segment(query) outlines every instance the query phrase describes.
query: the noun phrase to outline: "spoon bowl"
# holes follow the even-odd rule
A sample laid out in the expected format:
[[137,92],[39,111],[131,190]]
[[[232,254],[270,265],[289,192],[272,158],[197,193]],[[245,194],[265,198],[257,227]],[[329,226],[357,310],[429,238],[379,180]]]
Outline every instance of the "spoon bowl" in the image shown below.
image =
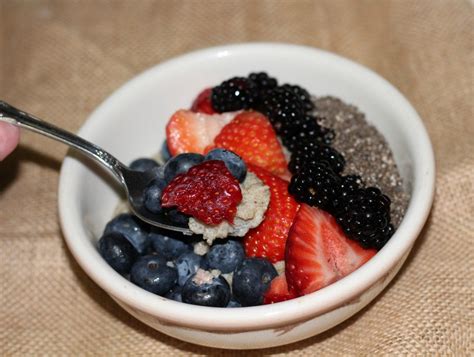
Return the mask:
[[80,137],[37,118],[30,114],[18,109],[3,101],[0,101],[0,120],[32,131],[46,136],[66,144],[91,158],[98,163],[111,172],[116,179],[120,182],[127,196],[130,208],[135,215],[140,219],[151,225],[167,230],[176,231],[190,236],[193,232],[186,228],[174,225],[171,221],[161,214],[154,214],[148,211],[142,203],[142,197],[145,190],[152,180],[156,178],[156,174],[153,170],[144,172],[140,171],[132,170],[106,151],[98,146]]

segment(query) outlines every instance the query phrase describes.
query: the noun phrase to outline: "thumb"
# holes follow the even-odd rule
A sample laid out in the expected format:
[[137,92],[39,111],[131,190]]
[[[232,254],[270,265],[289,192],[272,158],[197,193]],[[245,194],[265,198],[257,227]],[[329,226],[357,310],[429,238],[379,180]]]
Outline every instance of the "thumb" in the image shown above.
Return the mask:
[[0,161],[4,159],[7,156],[14,150],[17,145],[19,140],[20,132],[19,128],[8,123],[0,122]]

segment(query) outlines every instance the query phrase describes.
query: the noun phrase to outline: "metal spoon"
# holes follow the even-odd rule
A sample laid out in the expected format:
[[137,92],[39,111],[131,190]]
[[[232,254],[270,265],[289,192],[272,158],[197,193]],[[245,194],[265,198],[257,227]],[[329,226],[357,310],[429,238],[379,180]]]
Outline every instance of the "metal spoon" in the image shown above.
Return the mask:
[[132,170],[106,151],[98,146],[80,137],[46,122],[14,107],[3,101],[0,101],[0,120],[33,131],[64,143],[88,156],[110,171],[116,179],[120,182],[124,189],[128,198],[129,205],[132,211],[137,217],[151,225],[167,230],[177,231],[190,236],[192,232],[187,228],[176,226],[163,215],[155,215],[145,209],[141,203],[144,190],[147,186],[157,176],[152,172],[143,172]]

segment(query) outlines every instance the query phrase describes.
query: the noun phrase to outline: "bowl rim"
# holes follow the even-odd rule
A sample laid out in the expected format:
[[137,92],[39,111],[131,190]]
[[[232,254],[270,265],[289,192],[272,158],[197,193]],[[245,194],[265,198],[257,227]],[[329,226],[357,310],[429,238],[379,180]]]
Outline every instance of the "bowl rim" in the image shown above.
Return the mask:
[[395,87],[382,77],[366,67],[336,54],[316,48],[291,44],[268,42],[255,42],[232,44],[202,49],[172,58],[148,69],[123,84],[100,104],[84,123],[77,134],[87,137],[96,130],[95,126],[108,107],[126,97],[127,93],[141,86],[155,74],[185,64],[198,58],[231,56],[240,52],[279,51],[295,51],[304,56],[323,56],[339,65],[350,66],[354,71],[359,71],[382,90],[386,92],[396,104],[403,107],[417,137],[417,151],[415,155],[421,158],[419,166],[413,168],[414,186],[408,209],[400,225],[391,240],[369,261],[357,270],[340,280],[320,290],[298,298],[276,304],[225,310],[225,314],[220,314],[221,309],[179,303],[150,293],[136,286],[115,272],[102,258],[91,244],[80,221],[80,215],[69,193],[76,187],[79,182],[77,172],[83,167],[68,155],[63,162],[60,173],[58,196],[58,205],[60,221],[65,240],[71,252],[79,264],[89,277],[109,294],[133,308],[155,316],[158,320],[181,326],[213,331],[236,329],[244,329],[249,330],[279,326],[317,316],[343,305],[357,297],[370,287],[385,277],[409,251],[422,229],[427,219],[433,202],[435,182],[435,163],[433,149],[426,130],[421,119],[416,111],[408,101]]

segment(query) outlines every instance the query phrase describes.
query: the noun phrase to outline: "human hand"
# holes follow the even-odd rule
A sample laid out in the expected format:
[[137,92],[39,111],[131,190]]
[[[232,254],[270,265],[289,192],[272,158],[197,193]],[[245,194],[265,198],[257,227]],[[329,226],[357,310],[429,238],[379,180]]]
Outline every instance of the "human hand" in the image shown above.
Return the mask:
[[12,125],[4,122],[0,122],[0,162],[13,151],[17,145],[19,141],[20,132],[19,128]]

